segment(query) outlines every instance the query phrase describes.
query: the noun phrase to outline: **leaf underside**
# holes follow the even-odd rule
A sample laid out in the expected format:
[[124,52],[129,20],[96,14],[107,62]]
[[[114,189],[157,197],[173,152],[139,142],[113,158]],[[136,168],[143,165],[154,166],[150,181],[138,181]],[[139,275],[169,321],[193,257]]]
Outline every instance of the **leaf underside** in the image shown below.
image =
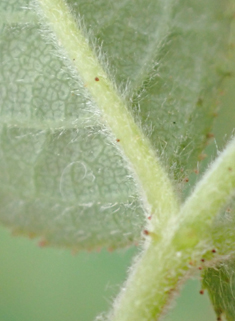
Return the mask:
[[226,261],[222,263],[215,268],[210,268],[205,272],[203,282],[203,286],[208,289],[210,298],[214,307],[218,320],[223,320],[220,318],[224,315],[227,321],[233,321],[235,318],[235,300],[234,296],[235,284],[235,278],[234,274],[235,266],[235,262],[234,258],[227,262]]
[[[4,1],[0,3],[1,26],[0,55],[1,118],[0,123],[1,136],[0,143],[0,221],[17,232],[43,237],[49,244],[77,249],[97,249],[103,246],[111,248],[122,247],[139,241],[146,214],[142,204],[142,194],[119,150],[111,141],[111,134],[102,121],[99,110],[85,86],[70,72],[66,58],[61,55],[42,29],[35,12],[28,9],[29,1]],[[183,178],[196,167],[211,130],[222,80],[230,74],[227,68],[228,31],[230,19],[225,12],[227,1],[169,1],[162,0],[136,1],[134,7],[131,1],[69,1],[75,16],[79,15],[83,18],[85,27],[93,33],[91,37],[98,40],[92,45],[104,44],[102,49],[108,58],[113,79],[126,97],[127,103],[136,121],[141,127],[177,185],[181,184]]]
[[[225,316],[227,321],[231,321],[235,319],[235,302],[234,297],[235,281],[234,276],[235,262],[233,254],[232,256],[224,262],[216,264],[214,268],[210,268],[206,269],[203,278],[203,286],[208,290],[210,298],[218,318],[219,321],[221,317]],[[213,239],[213,243],[218,253],[226,255],[234,253],[234,245],[235,239],[234,235],[235,219],[235,197],[233,196],[220,212],[213,223],[213,231],[212,235]],[[233,116],[234,110],[234,94],[235,78],[234,80],[235,68],[234,58],[235,52],[234,42],[235,36],[235,25],[234,21],[231,25],[230,34],[230,46],[229,53],[230,61],[229,65],[232,76],[229,80],[227,79],[225,83],[225,90],[221,98],[222,102],[222,112],[224,112],[224,118],[226,118],[226,114],[228,114],[227,119],[231,119],[231,125],[228,121],[227,126],[232,128],[225,128],[220,126],[219,134],[217,142],[219,146],[223,146],[226,140],[224,135],[233,130],[234,126]],[[234,12],[234,5],[232,5],[231,12]]]

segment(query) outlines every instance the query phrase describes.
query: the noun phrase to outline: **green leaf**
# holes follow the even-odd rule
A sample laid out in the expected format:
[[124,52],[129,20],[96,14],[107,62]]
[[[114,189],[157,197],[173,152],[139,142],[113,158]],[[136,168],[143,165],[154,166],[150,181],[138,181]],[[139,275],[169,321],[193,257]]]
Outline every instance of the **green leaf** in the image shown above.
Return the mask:
[[[73,69],[64,52],[60,50],[58,40],[54,39],[55,46],[32,10],[28,9],[28,1],[4,1],[0,5],[0,15],[2,20],[0,49],[1,59],[0,70],[1,98],[0,185],[0,196],[1,202],[0,219],[3,224],[10,226],[17,232],[43,236],[50,244],[79,249],[91,249],[103,246],[115,248],[134,243],[141,238],[141,230],[144,223],[144,212],[149,211],[136,178],[122,151],[117,145],[99,110],[87,87]],[[179,182],[184,174],[178,169],[191,170],[195,167],[212,124],[218,85],[223,77],[229,20],[228,15],[223,13],[226,2],[182,1],[177,2],[152,0],[147,2],[139,1],[134,4],[126,0],[108,4],[104,1],[68,1],[75,15],[81,14],[85,27],[92,30],[93,36],[87,32],[92,47],[97,47],[101,41],[113,72],[113,80],[126,98],[136,121],[150,140],[154,149]],[[106,66],[105,60],[101,54],[101,63]]]
[[145,1],[136,1],[134,7],[130,0],[107,5],[105,1],[78,1],[68,0],[72,7],[83,16],[86,24],[103,43],[103,47],[116,73],[115,78],[118,84],[122,82],[128,82],[132,102],[132,109],[136,120],[150,139],[153,146],[161,157],[164,164],[178,182],[197,167],[197,162],[203,158],[202,151],[210,139],[212,126],[218,107],[218,98],[222,80],[231,75],[227,65],[227,58],[230,16],[226,11],[231,4],[226,1],[183,1],[148,1],[147,6]]
[[[40,235],[53,244],[76,248],[74,249],[124,246],[139,239],[140,230],[143,223],[143,211],[137,196],[136,188],[124,161],[115,147],[110,143],[105,130],[98,121],[99,115],[93,113],[91,102],[80,89],[76,80],[72,78],[66,65],[56,56],[52,46],[42,38],[38,23],[36,19],[34,23],[4,24],[1,36],[1,86],[2,90],[1,101],[1,143],[0,176],[1,220],[4,224],[9,225],[18,232]],[[8,7],[0,14],[9,16],[12,8],[8,2]],[[15,16],[24,18],[24,11],[20,10]],[[20,7],[18,0],[15,4]]]
[[217,320],[222,320],[221,317],[225,315],[227,321],[233,321],[235,318],[235,302],[234,298],[235,282],[234,273],[235,267],[235,263],[234,258],[220,264],[215,268],[208,268],[204,274],[203,285],[208,290],[210,298],[213,304],[216,314],[218,318]]
[[[207,268],[205,271],[203,281],[203,286],[208,289],[211,300],[219,320],[224,315],[227,321],[234,320],[235,318],[235,312],[234,295],[235,283],[234,276],[235,262],[233,256],[221,263],[215,263],[214,268]],[[226,80],[221,98],[221,117],[219,117],[215,125],[219,136],[215,138],[220,150],[227,140],[227,133],[234,131],[234,92],[235,80],[234,76],[235,72],[235,65],[234,61],[235,51],[234,43],[235,35],[235,24],[234,21],[231,25],[230,38],[229,61],[229,66],[233,76],[232,78]],[[212,232],[210,236],[213,241],[213,245],[219,255],[225,255],[225,258],[233,253],[234,249],[235,235],[234,237],[235,219],[235,199],[233,194],[233,196],[220,212],[214,221],[212,227]],[[207,256],[211,258],[211,253]]]
[[[235,238],[234,234],[235,220],[235,200],[234,196],[227,205],[223,209],[213,223],[211,237],[213,241],[213,245],[217,253],[222,257],[218,260],[215,260],[214,267],[206,268],[203,274],[203,282],[202,280],[203,287],[207,289],[216,314],[219,320],[223,320],[220,318],[224,315],[227,321],[233,321],[235,318],[235,301],[234,297],[235,283],[234,273],[235,269],[235,261],[233,255]],[[204,256],[209,261],[212,257],[212,253],[207,252]]]

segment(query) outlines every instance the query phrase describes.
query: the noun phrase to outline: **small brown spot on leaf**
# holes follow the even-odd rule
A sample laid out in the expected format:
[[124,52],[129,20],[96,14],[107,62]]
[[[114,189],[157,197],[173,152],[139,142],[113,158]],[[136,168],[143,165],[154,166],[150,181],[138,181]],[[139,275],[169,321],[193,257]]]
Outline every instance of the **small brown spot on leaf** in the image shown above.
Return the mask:
[[228,169],[231,173],[232,169],[230,166]]
[[48,246],[48,244],[49,244],[47,240],[43,239],[38,242],[38,246],[43,248],[44,247]]
[[213,253],[216,253],[216,250],[214,249],[213,248],[211,252]]
[[98,77],[97,77],[95,77],[95,81],[97,81],[98,83],[99,79]]
[[120,139],[117,138],[116,141],[119,142],[120,142]]
[[213,138],[214,136],[214,134],[212,133],[207,133],[206,137],[207,135],[207,138]]
[[28,236],[31,240],[32,239],[36,238],[37,235],[33,232],[29,232]]
[[203,154],[203,153],[199,155],[199,159],[200,161],[205,159],[207,156],[207,154]]
[[200,290],[199,292],[202,296],[204,294],[204,290]]

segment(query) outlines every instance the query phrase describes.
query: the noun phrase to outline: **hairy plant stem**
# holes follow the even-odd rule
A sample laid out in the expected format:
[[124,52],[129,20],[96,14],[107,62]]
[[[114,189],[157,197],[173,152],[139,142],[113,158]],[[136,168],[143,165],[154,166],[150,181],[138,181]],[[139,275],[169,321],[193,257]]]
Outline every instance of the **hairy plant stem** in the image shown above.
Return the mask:
[[213,218],[218,214],[220,208],[226,204],[234,192],[235,188],[235,137],[228,145],[226,148],[215,161],[205,174],[201,181],[196,186],[194,191],[184,204],[181,209],[179,217],[180,232],[176,233],[175,240],[181,249],[186,249],[194,246],[207,237]]
[[71,63],[76,68],[78,75],[83,81],[86,88],[100,110],[105,123],[113,135],[114,142],[120,146],[124,156],[129,160],[130,166],[135,174],[139,187],[143,192],[153,215],[148,238],[145,245],[145,250],[136,261],[125,287],[122,291],[115,303],[113,311],[108,318],[114,321],[153,321],[159,316],[177,285],[190,267],[189,260],[193,257],[194,261],[199,260],[202,253],[207,249],[208,245],[206,233],[214,216],[228,199],[235,187],[235,169],[233,165],[235,157],[235,141],[231,142],[227,149],[218,159],[198,185],[194,192],[179,212],[179,206],[170,181],[165,171],[161,166],[148,140],[135,123],[123,100],[108,77],[78,26],[65,2],[61,0],[38,0],[41,5],[42,13],[47,20],[56,37],[58,44],[64,49]]
[[86,88],[102,113],[102,117],[114,136],[114,143],[118,144],[128,160],[139,183],[140,190],[142,190],[154,216],[151,224],[160,226],[167,222],[167,217],[173,214],[178,208],[178,203],[171,183],[165,171],[161,166],[148,140],[143,134],[139,127],[135,123],[131,114],[128,110],[123,99],[120,96],[89,45],[87,40],[82,33],[64,1],[62,0],[39,0],[42,9],[42,13],[46,18],[50,26],[54,33],[59,44],[67,54],[68,58],[75,67]]
[[188,269],[189,258],[185,262],[186,256],[182,261],[181,253],[177,253],[171,241],[173,239],[168,235],[158,243],[152,242],[148,249],[141,254],[133,268],[124,287],[114,303],[114,309],[108,317],[107,320],[118,321],[153,321],[157,320],[164,310],[172,295],[177,289],[177,285]]
[[[213,233],[212,224],[212,220],[216,215],[220,209],[228,200],[235,189],[235,169],[234,165],[235,155],[235,140],[234,138],[224,151],[207,172],[192,194],[184,204],[178,216],[168,223],[168,228],[165,229],[165,235],[160,243],[156,243],[153,236],[149,246],[136,263],[123,290],[117,299],[112,316],[109,318],[113,321],[153,321],[158,319],[165,307],[172,293],[177,289],[178,285],[189,270],[199,266],[202,254],[209,250],[212,242],[210,233]],[[221,249],[221,255],[226,254],[226,249],[228,245],[226,244],[225,252]]]

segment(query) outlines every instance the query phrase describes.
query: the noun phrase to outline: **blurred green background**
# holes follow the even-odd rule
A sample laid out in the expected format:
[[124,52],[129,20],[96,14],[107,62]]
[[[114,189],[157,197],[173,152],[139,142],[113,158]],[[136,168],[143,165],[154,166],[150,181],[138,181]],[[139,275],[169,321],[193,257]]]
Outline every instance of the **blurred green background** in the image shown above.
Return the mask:
[[[136,247],[111,253],[104,251],[100,253],[82,253],[72,256],[70,252],[56,249],[40,248],[33,242],[23,238],[13,238],[8,231],[1,228],[0,233],[0,321],[93,321],[96,315],[108,310],[114,296],[125,279],[127,269],[133,256],[137,251]],[[183,289],[175,307],[166,319],[168,321],[182,321],[186,320],[195,321],[204,321],[217,320],[209,304],[209,300],[206,294],[202,296],[199,294],[200,284],[198,280],[190,280]]]
[[[69,251],[46,248],[39,248],[34,241],[19,237],[12,237],[7,229],[0,228],[0,321],[93,321],[97,315],[109,309],[112,301],[126,277],[126,273],[133,257],[137,251],[137,247],[110,253],[104,250],[100,253],[80,253],[73,257]],[[200,274],[193,280],[189,280],[182,289],[181,293],[174,306],[166,317],[164,321],[215,321],[216,317],[210,304],[207,294],[200,295]],[[226,135],[231,135],[232,130],[235,126],[235,110],[234,106],[235,94],[233,80],[227,88],[226,94],[221,97],[223,109],[217,120],[213,131],[215,138],[207,151],[208,155],[205,166],[217,152],[217,148],[221,149],[226,140]]]

